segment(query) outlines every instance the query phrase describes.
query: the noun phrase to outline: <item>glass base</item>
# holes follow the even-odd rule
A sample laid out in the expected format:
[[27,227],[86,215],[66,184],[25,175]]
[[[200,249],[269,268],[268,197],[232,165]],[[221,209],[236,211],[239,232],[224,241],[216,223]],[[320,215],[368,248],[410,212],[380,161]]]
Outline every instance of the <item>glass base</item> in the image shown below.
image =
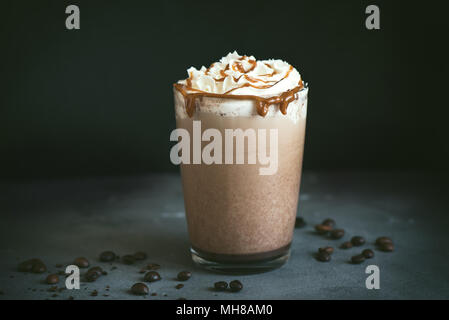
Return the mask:
[[211,271],[229,274],[250,274],[267,272],[280,267],[288,261],[290,254],[290,244],[274,251],[254,254],[240,255],[233,255],[209,253],[193,247],[191,249],[192,260],[199,266]]

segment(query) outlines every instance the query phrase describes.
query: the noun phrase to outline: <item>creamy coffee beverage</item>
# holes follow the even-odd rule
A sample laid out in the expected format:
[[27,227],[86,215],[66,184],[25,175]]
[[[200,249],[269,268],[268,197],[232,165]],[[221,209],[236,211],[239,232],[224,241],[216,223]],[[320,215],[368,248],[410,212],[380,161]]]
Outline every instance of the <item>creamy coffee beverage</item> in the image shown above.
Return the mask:
[[[217,158],[217,148],[212,153],[216,159],[213,163],[195,160],[194,151],[188,154],[189,161],[181,164],[181,171],[187,222],[193,260],[197,263],[210,269],[233,272],[265,271],[279,266],[286,262],[289,255],[297,209],[302,164],[306,119],[308,89],[297,70],[286,62],[279,60],[268,60],[258,61],[254,57],[241,56],[234,51],[208,68],[203,67],[199,70],[192,68],[188,69],[188,78],[174,84],[175,107],[177,128],[186,130],[191,138],[188,142],[191,150],[195,150],[195,144],[205,152],[211,142],[223,137],[216,146],[224,148],[227,137],[234,143]],[[214,129],[215,136],[203,138],[208,129]],[[201,125],[201,134],[195,133],[195,128]],[[240,130],[243,135],[230,135]],[[195,135],[201,139],[195,142]]]

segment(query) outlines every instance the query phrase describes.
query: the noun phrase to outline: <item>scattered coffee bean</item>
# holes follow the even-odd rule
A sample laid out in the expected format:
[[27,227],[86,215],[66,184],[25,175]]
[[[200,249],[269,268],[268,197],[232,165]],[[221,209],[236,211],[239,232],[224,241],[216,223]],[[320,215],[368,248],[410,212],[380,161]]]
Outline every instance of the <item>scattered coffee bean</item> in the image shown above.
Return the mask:
[[329,262],[331,259],[331,255],[329,253],[325,252],[320,252],[316,255],[316,259],[319,261],[324,262]]
[[144,280],[147,282],[153,282],[161,280],[160,274],[158,272],[154,271],[148,271],[144,277]]
[[319,253],[324,252],[326,252],[328,254],[332,254],[334,252],[334,248],[329,246],[327,247],[323,247],[318,249],[318,251]]
[[345,235],[345,231],[342,229],[335,229],[331,231],[330,235],[332,239],[340,239]]
[[103,272],[102,268],[97,266],[98,267],[93,267],[88,270],[85,275],[85,277],[88,282],[92,282],[98,279],[103,273]]
[[140,252],[136,252],[133,256],[135,260],[145,260],[147,258],[147,254],[145,252],[139,251]]
[[93,282],[97,280],[100,276],[97,272],[89,272],[87,273],[86,273],[85,277],[86,281],[91,282]]
[[316,225],[315,228],[316,232],[321,235],[327,234],[328,232],[332,230],[332,227],[330,226],[328,226],[320,224],[318,225]]
[[151,296],[157,296],[157,294],[158,293],[155,292],[151,293]]
[[384,236],[377,238],[375,243],[379,246],[383,245],[387,243],[392,244],[393,242],[391,238]]
[[86,258],[82,257],[79,257],[74,260],[74,264],[81,268],[87,268],[89,266],[89,262]]
[[295,228],[303,228],[306,224],[305,220],[301,217],[296,217],[295,224]]
[[365,258],[363,254],[359,254],[359,255],[352,256],[351,261],[351,262],[355,264],[359,264],[365,261]]
[[237,292],[242,290],[243,288],[243,287],[242,283],[238,280],[234,280],[229,283],[230,290],[233,292]]
[[116,258],[116,254],[114,252],[110,251],[105,251],[100,254],[100,261],[105,262],[110,262],[115,260]]
[[353,247],[352,243],[349,241],[347,241],[343,243],[340,245],[341,250],[342,249],[349,249]]
[[51,274],[46,277],[46,283],[49,284],[55,284],[59,282],[59,278],[57,274]]
[[359,236],[355,236],[351,238],[351,243],[355,246],[363,246],[361,245],[365,244],[365,239],[363,237]]
[[135,259],[133,255],[124,255],[122,258],[122,262],[125,264],[131,265],[129,264],[134,264],[135,260]]
[[98,291],[97,290],[93,290],[90,295],[93,296],[97,296],[98,295]]
[[177,289],[180,289],[184,287],[184,284],[178,284],[174,287]]
[[183,271],[179,273],[178,272],[177,279],[180,281],[187,281],[189,278],[190,280],[191,274],[192,276],[191,272],[187,271]]
[[39,261],[34,264],[32,270],[30,270],[34,273],[43,273],[48,270],[47,269],[45,265],[42,261],[39,260]]
[[381,251],[390,252],[394,251],[394,247],[393,243],[385,243],[381,245],[380,244],[379,248]]
[[18,266],[18,270],[21,272],[31,272],[32,269],[34,264],[37,259],[31,259],[20,263]]
[[42,273],[46,271],[47,269],[45,265],[40,259],[34,258],[35,259],[30,259],[23,262],[18,265],[18,270],[21,272],[25,272]]
[[160,267],[160,265],[156,263],[150,263],[152,264],[148,264],[147,267],[148,270],[158,270]]
[[325,219],[321,224],[327,226],[329,226],[333,228],[335,225],[336,224],[334,220],[329,218]]
[[220,282],[215,282],[214,284],[214,288],[218,291],[224,291],[226,290],[228,286],[227,282],[223,281],[218,281]]
[[369,259],[374,257],[374,252],[370,249],[366,249],[362,251],[362,255],[366,258]]
[[102,268],[98,266],[93,266],[95,267],[90,267],[92,268],[88,269],[88,272],[96,272],[100,274],[100,276],[103,272],[103,269]]
[[146,295],[149,293],[149,289],[148,286],[143,283],[136,283],[132,286],[131,291],[132,293],[136,295]]

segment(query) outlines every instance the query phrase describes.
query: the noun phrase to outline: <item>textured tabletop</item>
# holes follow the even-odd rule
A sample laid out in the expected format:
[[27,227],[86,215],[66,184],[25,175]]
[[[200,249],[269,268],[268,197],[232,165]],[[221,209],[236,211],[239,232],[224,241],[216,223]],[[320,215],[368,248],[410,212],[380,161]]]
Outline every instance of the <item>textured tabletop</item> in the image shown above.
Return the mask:
[[[176,299],[182,297],[189,299],[425,299],[449,299],[449,212],[447,202],[447,188],[443,188],[442,179],[435,175],[394,173],[304,173],[298,213],[308,222],[304,228],[295,229],[291,258],[285,266],[269,273],[239,276],[229,276],[207,272],[194,266],[190,259],[181,185],[179,175],[172,174],[125,177],[74,179],[50,181],[13,181],[0,183],[0,299],[67,299],[70,295],[76,299]],[[88,258],[92,266],[100,265],[108,274],[91,283],[82,282],[80,290],[47,291],[51,287],[43,282],[47,274],[26,274],[17,272],[17,263],[27,259],[37,257],[42,259],[52,273],[63,269],[56,264],[69,264],[79,255]],[[128,290],[136,282],[142,281],[143,277],[139,270],[148,263],[160,263],[161,281],[149,284],[150,292],[156,292],[157,296],[135,297]],[[349,258],[365,248],[374,248],[373,241],[382,234],[392,237],[395,243],[395,252],[387,253],[375,250],[375,257],[359,265],[349,264]],[[147,260],[129,266],[120,262],[100,263],[98,257],[104,250],[111,250],[120,255],[131,254],[142,249],[149,255]],[[327,217],[333,218],[347,232],[342,240],[330,240],[316,234],[313,227]],[[240,293],[216,292],[211,289],[215,281],[239,279],[245,287]],[[380,269],[380,290],[368,290],[365,286],[365,267],[375,263]],[[329,263],[315,261],[314,254],[318,248],[327,245],[337,247]],[[338,249],[338,245],[356,235],[364,236],[368,241],[364,246],[346,250]],[[194,274],[182,289],[176,289],[176,274],[183,270],[190,270]],[[94,297],[89,294],[96,289],[99,294]],[[65,287],[61,280],[58,287]]]

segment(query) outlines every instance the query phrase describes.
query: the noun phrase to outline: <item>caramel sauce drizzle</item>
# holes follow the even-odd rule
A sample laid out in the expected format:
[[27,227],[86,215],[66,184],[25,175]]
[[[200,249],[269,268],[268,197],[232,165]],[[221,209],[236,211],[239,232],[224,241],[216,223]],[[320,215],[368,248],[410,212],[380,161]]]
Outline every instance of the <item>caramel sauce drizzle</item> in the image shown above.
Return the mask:
[[[253,95],[237,95],[229,94],[233,91],[245,87],[251,87],[259,89],[264,89],[272,87],[281,81],[287,78],[293,69],[293,66],[291,66],[284,77],[277,81],[256,79],[251,77],[246,74],[254,69],[257,63],[255,60],[247,60],[252,66],[247,70],[244,69],[242,63],[239,61],[230,66],[234,70],[244,74],[233,80],[237,82],[243,75],[248,82],[238,87],[229,90],[222,94],[210,93],[198,89],[192,88],[192,83],[193,75],[190,73],[185,85],[175,83],[174,86],[183,96],[185,100],[185,104],[186,112],[190,118],[193,116],[195,109],[195,102],[196,98],[201,97],[226,98],[240,100],[253,100],[255,101],[258,114],[264,117],[268,112],[269,106],[275,104],[279,104],[280,111],[285,115],[287,112],[288,105],[297,98],[297,93],[305,87],[302,80],[299,81],[298,86],[279,95],[274,97],[266,98]],[[228,64],[225,69],[220,71],[221,78],[213,80],[220,82],[224,80],[228,75],[224,72],[230,68]],[[205,74],[208,74],[214,64],[210,64],[212,65],[206,70]],[[261,82],[266,84],[257,86],[251,83]],[[239,60],[248,59],[247,56],[242,56]],[[273,73],[265,75],[269,77],[275,74],[274,70]],[[272,68],[267,63],[266,65]]]

